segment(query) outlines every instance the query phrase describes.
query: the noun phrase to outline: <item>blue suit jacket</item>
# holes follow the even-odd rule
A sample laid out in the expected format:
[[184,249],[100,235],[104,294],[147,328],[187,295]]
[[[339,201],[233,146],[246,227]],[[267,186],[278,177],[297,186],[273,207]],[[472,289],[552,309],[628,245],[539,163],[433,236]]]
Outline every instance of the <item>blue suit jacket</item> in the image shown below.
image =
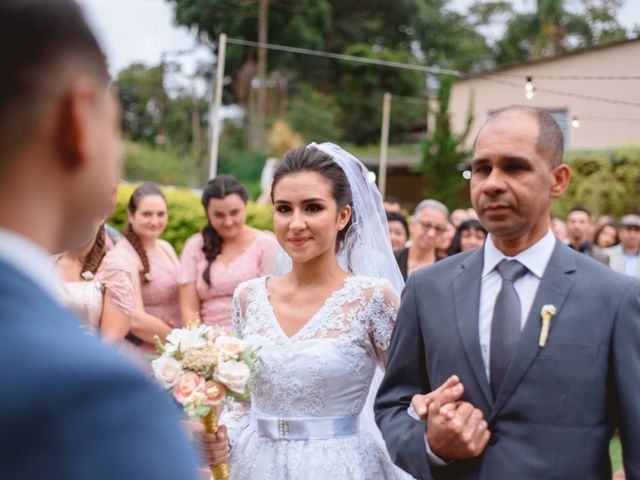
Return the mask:
[[[493,399],[481,355],[478,326],[483,249],[461,254],[414,273],[407,284],[390,348],[387,370],[376,401],[376,417],[390,452],[397,464],[420,479],[607,479],[612,476],[608,448],[614,425],[620,425],[627,480],[640,479],[640,281],[617,273],[557,242],[535,298],[516,353],[497,397]],[[465,387],[463,398],[483,411],[492,435],[491,442],[479,458],[453,462],[443,467],[430,467],[425,453],[424,424],[409,417],[406,411],[414,394],[432,391],[453,374],[458,375]],[[540,311],[545,304],[554,304],[558,310],[552,321],[548,344],[543,348],[537,346],[541,328]]]
[[0,260],[0,478],[10,480],[69,480],[80,479],[103,480],[147,479],[186,480],[197,479],[195,457],[179,424],[179,414],[162,392],[110,348],[83,332],[74,316],[55,303],[39,286]]

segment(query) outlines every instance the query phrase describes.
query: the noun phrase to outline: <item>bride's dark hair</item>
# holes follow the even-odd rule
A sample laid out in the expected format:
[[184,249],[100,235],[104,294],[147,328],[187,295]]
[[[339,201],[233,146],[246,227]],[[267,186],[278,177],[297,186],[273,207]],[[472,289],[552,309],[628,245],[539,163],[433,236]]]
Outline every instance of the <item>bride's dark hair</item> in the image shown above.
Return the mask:
[[[300,147],[288,151],[285,155],[283,160],[277,168],[274,174],[271,190],[271,198],[273,203],[275,186],[286,175],[302,172],[314,172],[320,174],[332,184],[331,194],[340,210],[349,204],[353,209],[352,200],[352,193],[348,179],[342,168],[335,162],[331,156],[312,146]],[[351,224],[355,213],[353,210],[348,222],[343,229],[338,232],[336,243],[336,251],[340,249]]]

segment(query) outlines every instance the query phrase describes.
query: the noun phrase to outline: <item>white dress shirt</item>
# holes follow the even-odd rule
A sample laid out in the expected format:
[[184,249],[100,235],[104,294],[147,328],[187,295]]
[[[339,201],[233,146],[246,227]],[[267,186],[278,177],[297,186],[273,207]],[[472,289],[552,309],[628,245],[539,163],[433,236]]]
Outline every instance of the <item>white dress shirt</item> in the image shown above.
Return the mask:
[[637,271],[637,265],[639,254],[637,253],[633,255],[628,254],[623,250],[623,255],[625,270],[625,274],[635,276]]
[[509,260],[513,259],[518,261],[529,270],[526,274],[513,283],[520,300],[521,308],[521,328],[524,327],[540,283],[556,244],[556,238],[550,229],[545,236],[532,246],[514,257],[508,257],[496,248],[489,233],[487,237],[484,249],[484,263],[481,280],[479,322],[479,339],[483,361],[487,378],[490,379],[490,359],[491,330],[495,303],[502,286],[502,278],[495,268],[503,259]]
[[50,257],[47,252],[30,240],[7,229],[0,228],[0,260],[4,261],[33,281],[43,289],[58,303],[60,303],[58,291],[58,287],[60,280],[55,268],[54,264],[50,261]]

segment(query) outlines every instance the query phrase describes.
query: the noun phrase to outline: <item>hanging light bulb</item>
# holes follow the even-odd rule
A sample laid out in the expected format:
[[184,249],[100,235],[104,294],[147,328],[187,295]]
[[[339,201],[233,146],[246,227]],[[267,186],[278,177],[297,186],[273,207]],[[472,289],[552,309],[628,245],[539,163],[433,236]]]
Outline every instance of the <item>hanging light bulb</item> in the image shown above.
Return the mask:
[[529,77],[526,77],[525,90],[525,95],[527,99],[532,99],[534,95],[534,88],[531,76],[527,76]]
[[578,128],[580,126],[580,122],[577,116],[573,116],[572,121],[572,125],[574,128]]

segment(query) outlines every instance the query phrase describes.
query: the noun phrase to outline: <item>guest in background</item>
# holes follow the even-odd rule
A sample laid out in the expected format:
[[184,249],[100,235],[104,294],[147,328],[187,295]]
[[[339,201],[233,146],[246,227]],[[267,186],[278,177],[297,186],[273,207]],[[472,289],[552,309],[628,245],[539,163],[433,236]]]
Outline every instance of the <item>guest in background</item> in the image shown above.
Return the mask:
[[102,217],[96,224],[92,240],[78,249],[66,251],[54,257],[56,266],[63,280],[60,285],[61,301],[86,322],[91,331],[97,333],[105,340],[110,342],[123,340],[130,328],[130,319],[135,309],[136,303],[135,287],[129,272],[116,256],[108,254],[105,243],[106,235]]
[[401,205],[397,198],[392,196],[385,196],[383,200],[383,204],[385,212],[400,212],[401,210]]
[[182,318],[185,323],[196,315],[208,325],[230,328],[231,322],[231,310],[233,293],[239,283],[271,273],[275,260],[277,249],[277,242],[273,234],[250,227],[246,223],[246,205],[249,197],[246,189],[233,176],[221,175],[210,181],[204,191],[201,199],[208,221],[203,230],[188,239],[182,252],[179,278],[180,288],[180,302]]
[[596,228],[600,228],[604,225],[616,225],[616,219],[613,215],[604,214],[599,216],[596,222]]
[[471,219],[464,222],[458,226],[450,247],[448,253],[449,256],[469,250],[482,247],[486,239],[487,232],[478,220]]
[[469,215],[466,209],[456,209],[451,213],[450,218],[450,222],[457,228],[460,224],[469,219]]
[[[111,250],[115,245],[119,241],[123,238],[122,233],[112,226],[105,222],[104,226],[106,235],[105,238],[105,245],[107,250]],[[117,205],[117,187],[118,189],[117,181],[115,181],[109,209],[106,215],[106,218],[109,219],[113,214]]]
[[432,264],[441,259],[437,252],[438,241],[445,231],[448,217],[448,210],[446,206],[437,200],[429,199],[419,203],[413,214],[410,228],[412,241],[410,246],[395,252],[396,259],[401,272],[405,280],[413,272],[418,269]]
[[590,231],[592,224],[592,217],[590,211],[582,207],[578,206],[571,209],[567,218],[567,225],[569,237],[569,246],[573,249],[590,257],[606,265],[609,265],[609,258],[599,247],[595,246],[589,241],[590,235]]
[[618,235],[618,231],[615,223],[610,223],[608,224],[604,224],[598,227],[595,234],[594,239],[594,244],[600,248],[604,249],[612,247],[619,243]]
[[393,251],[398,251],[405,247],[409,236],[409,227],[406,218],[400,213],[387,211],[386,214],[390,237]]
[[638,260],[640,256],[640,216],[634,214],[624,215],[621,221],[619,233],[620,244],[605,250],[610,259],[610,267],[615,271],[640,278],[640,263]]
[[153,342],[156,335],[163,340],[172,329],[182,325],[180,314],[178,277],[179,261],[173,247],[167,242],[159,238],[166,228],[168,217],[168,209],[165,197],[160,188],[155,183],[143,183],[133,192],[128,205],[128,224],[124,231],[124,237],[111,251],[124,262],[132,273],[137,295],[137,306],[131,321],[131,332],[127,338],[146,352],[154,352]]
[[438,240],[437,245],[437,253],[440,258],[444,258],[448,256],[448,251],[456,231],[456,227],[449,221],[447,221],[444,231]]
[[563,243],[567,243],[568,239],[568,232],[566,223],[560,219],[556,217],[552,217],[551,222],[551,228],[556,237]]

